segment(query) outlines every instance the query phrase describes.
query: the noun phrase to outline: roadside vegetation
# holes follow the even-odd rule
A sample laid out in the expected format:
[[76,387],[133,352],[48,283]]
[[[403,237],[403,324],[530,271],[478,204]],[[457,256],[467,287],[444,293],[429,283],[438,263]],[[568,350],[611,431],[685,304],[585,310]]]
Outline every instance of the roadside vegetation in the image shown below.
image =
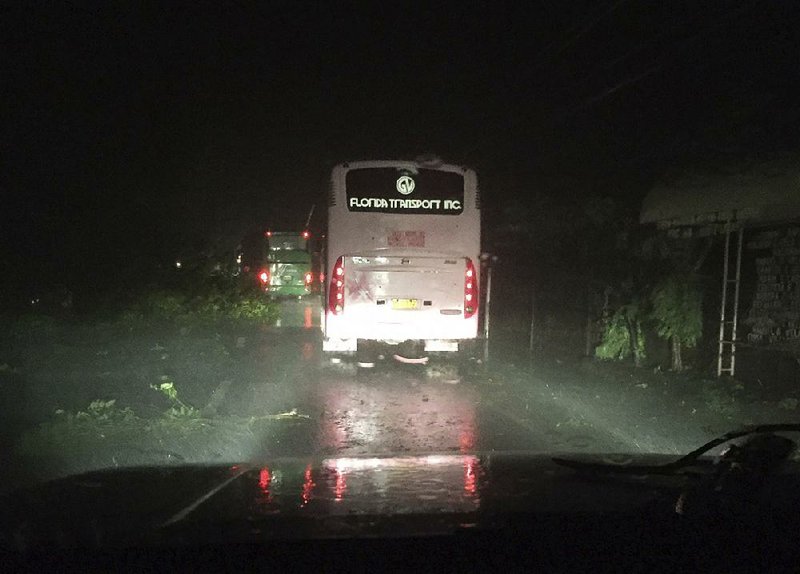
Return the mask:
[[91,401],[85,408],[75,411],[56,409],[49,419],[22,433],[16,442],[14,452],[27,472],[26,479],[41,479],[98,469],[124,466],[174,464],[193,462],[223,462],[249,460],[259,443],[286,430],[287,425],[306,422],[308,417],[294,411],[256,416],[219,415],[213,408],[202,409],[188,403],[180,397],[174,381],[165,376],[151,386],[153,400],[164,408],[160,412],[142,417],[131,408],[119,406],[115,399]]
[[176,289],[159,289],[148,292],[139,297],[119,315],[120,324],[130,327],[138,327],[160,322],[171,322],[184,326],[196,323],[214,323],[222,321],[246,321],[261,322],[269,324],[274,323],[278,315],[277,305],[255,288],[243,288],[230,281],[210,282],[204,289],[187,292]]
[[[497,289],[499,293],[505,286],[533,285],[532,290],[505,312],[526,319],[530,315],[531,299],[535,308],[534,347],[547,349],[555,338],[562,339],[568,355],[594,357],[605,360],[630,362],[638,367],[659,366],[676,372],[697,367],[697,354],[685,351],[697,348],[709,334],[704,327],[710,308],[703,304],[719,285],[706,276],[708,255],[715,246],[714,238],[672,237],[653,227],[642,226],[638,220],[638,207],[609,198],[582,198],[580,182],[567,179],[539,181],[542,191],[523,202],[508,205],[503,215],[504,223],[494,235],[501,263],[507,270],[498,269]],[[530,276],[522,276],[515,262],[521,259],[535,261],[535,269]],[[574,332],[569,341],[555,330]],[[515,293],[503,293],[503,298],[514,298]]]
[[91,469],[135,465],[236,459],[263,436],[272,434],[270,418],[246,417],[218,411],[220,389],[224,392],[237,371],[237,359],[264,328],[274,324],[279,315],[279,305],[239,278],[185,273],[151,285],[96,293],[96,304],[91,310],[44,304],[41,300],[3,314],[4,329],[0,335],[0,382],[3,449],[23,463],[13,463],[12,473],[23,469],[26,474],[15,479],[46,478]]

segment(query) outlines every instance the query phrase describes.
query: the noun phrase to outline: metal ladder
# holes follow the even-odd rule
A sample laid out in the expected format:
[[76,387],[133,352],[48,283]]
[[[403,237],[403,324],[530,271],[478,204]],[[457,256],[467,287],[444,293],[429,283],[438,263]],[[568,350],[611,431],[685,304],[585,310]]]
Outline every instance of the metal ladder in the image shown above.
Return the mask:
[[[733,377],[735,373],[735,358],[741,271],[741,263],[744,229],[738,224],[734,229],[734,224],[730,221],[726,224],[725,234],[722,290],[719,335],[719,344],[717,377],[727,374]],[[737,233],[735,254],[731,254],[731,236],[733,232]],[[733,296],[730,297],[729,286],[733,286]],[[731,270],[732,265],[735,270],[731,279]]]

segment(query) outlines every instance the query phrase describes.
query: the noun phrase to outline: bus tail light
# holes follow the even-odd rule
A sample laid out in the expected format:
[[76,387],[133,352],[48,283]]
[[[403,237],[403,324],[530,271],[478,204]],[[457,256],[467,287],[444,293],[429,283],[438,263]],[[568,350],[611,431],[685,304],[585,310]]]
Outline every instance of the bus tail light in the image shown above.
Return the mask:
[[471,259],[467,257],[466,262],[464,292],[464,317],[467,318],[474,316],[478,309],[478,295],[476,271],[473,263]]
[[269,283],[269,272],[266,270],[261,270],[258,275],[259,279],[263,286]]
[[304,280],[306,286],[311,284],[313,280],[313,276],[311,272],[306,272],[304,276]]
[[335,315],[339,314],[343,311],[344,301],[344,282],[345,278],[344,265],[344,259],[340,256],[336,261],[331,273],[331,279],[328,294],[328,305],[329,311]]

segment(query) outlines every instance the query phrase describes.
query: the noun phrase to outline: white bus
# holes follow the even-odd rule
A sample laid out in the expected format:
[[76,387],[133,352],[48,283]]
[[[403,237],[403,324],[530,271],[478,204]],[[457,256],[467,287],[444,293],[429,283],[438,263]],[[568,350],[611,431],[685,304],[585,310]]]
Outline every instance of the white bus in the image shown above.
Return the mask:
[[380,160],[343,163],[333,168],[330,189],[323,327],[323,350],[328,353],[347,354],[389,346],[388,352],[400,360],[425,361],[429,353],[469,351],[479,335],[479,293],[481,241],[479,191],[475,171],[459,166],[430,162]]

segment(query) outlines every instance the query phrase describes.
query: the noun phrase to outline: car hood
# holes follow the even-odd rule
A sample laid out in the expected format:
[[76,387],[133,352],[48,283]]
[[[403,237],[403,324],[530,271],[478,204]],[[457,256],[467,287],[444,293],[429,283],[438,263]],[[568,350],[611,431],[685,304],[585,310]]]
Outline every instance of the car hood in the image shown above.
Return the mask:
[[[555,464],[550,457],[507,453],[308,459],[278,459],[261,464],[207,465],[103,470],[61,479],[13,493],[0,506],[0,544],[20,550],[56,543],[62,546],[116,546],[278,539],[451,534],[459,529],[488,528],[516,514],[592,514],[637,512],[655,504],[671,509],[687,480],[685,475],[590,477]],[[673,459],[664,456],[632,457],[618,455],[598,458],[620,464],[659,464]]]

